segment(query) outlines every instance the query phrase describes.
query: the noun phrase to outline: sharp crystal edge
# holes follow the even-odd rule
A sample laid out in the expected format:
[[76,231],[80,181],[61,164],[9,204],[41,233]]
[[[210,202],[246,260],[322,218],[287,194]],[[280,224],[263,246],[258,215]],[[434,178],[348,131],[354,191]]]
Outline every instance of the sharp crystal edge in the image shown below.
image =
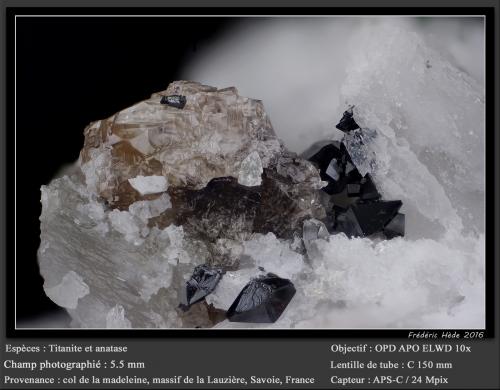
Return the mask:
[[162,96],[160,103],[166,105],[180,109],[183,109],[186,104],[187,101],[185,96],[179,95],[170,95],[166,96]]
[[[325,204],[328,215],[324,221],[329,228],[330,233],[344,233],[349,237],[364,237],[379,233],[383,234],[388,239],[404,235],[404,215],[397,213],[402,205],[402,201],[383,201],[370,172],[371,168],[376,165],[375,155],[370,149],[370,142],[377,137],[376,131],[370,129],[362,130],[355,121],[352,106],[344,112],[342,119],[336,127],[346,133],[340,142],[318,143],[307,152],[309,160],[319,169],[321,179],[329,183],[321,190],[331,196]],[[363,174],[359,171],[358,167],[363,167]]]
[[294,285],[290,280],[281,278],[269,272],[267,275],[262,277],[251,280],[243,289],[232,304],[227,312],[227,317],[230,322],[267,323],[273,323],[277,321],[292,299],[296,292]]
[[342,117],[338,124],[337,123],[336,128],[344,132],[349,132],[360,128],[358,124],[355,121],[353,115],[353,106],[351,106],[344,112]]
[[191,277],[186,283],[186,304],[188,307],[202,300],[214,290],[222,277],[224,272],[222,268],[213,268],[205,264],[196,266]]

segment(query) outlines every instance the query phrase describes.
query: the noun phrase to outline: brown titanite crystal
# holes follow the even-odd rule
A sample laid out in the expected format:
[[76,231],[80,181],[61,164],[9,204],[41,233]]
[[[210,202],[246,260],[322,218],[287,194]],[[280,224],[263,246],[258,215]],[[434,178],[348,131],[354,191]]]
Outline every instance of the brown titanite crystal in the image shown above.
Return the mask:
[[[163,175],[171,186],[185,187],[191,189],[203,189],[212,178],[232,176],[238,178],[241,163],[253,150],[258,153],[264,167],[270,167],[283,150],[260,101],[239,96],[235,88],[218,89],[193,82],[180,81],[172,83],[166,91],[155,94],[150,98],[118,113],[108,119],[92,123],[85,131],[85,143],[81,155],[81,164],[88,185],[93,188],[114,207],[126,208],[130,203],[141,198],[125,194],[131,189],[123,183],[139,175]],[[186,103],[183,109],[161,104],[161,98],[173,93],[185,96]]]
[[[136,178],[162,177],[166,180],[173,207],[150,221],[150,226],[166,227],[171,223],[183,226],[186,231],[211,242],[221,238],[234,239],[253,232],[274,232],[277,236],[289,238],[301,229],[302,220],[310,217],[323,218],[324,213],[315,190],[321,188],[322,183],[315,168],[308,162],[285,150],[276,136],[261,102],[240,96],[235,88],[218,89],[193,82],[179,81],[171,84],[166,91],[154,94],[148,99],[118,113],[106,120],[95,122],[85,130],[85,143],[81,155],[81,165],[88,186],[92,188],[114,208],[125,211],[134,202],[157,199],[162,192],[143,194],[134,185]],[[171,95],[178,100],[183,96],[184,105],[170,105],[163,97]]]
[[[108,118],[90,124],[85,130],[85,140],[76,169],[78,174],[54,182],[44,193],[43,239],[52,245],[41,253],[42,269],[57,269],[57,273],[44,273],[47,291],[55,301],[66,307],[78,326],[137,327],[210,327],[224,318],[220,305],[215,307],[202,300],[191,305],[189,311],[178,309],[182,294],[196,267],[202,264],[222,270],[231,287],[226,294],[248,281],[247,277],[260,272],[257,265],[269,257],[251,256],[253,242],[272,240],[273,245],[283,246],[278,255],[278,264],[286,261],[285,277],[298,272],[303,265],[300,254],[293,252],[280,239],[301,236],[303,221],[309,218],[321,219],[326,216],[317,191],[325,184],[313,164],[286,150],[276,136],[261,101],[240,96],[234,87],[219,89],[194,82],[176,81],[166,89]],[[77,237],[78,245],[66,246],[59,236],[50,236],[54,231],[64,231],[67,237]],[[80,246],[93,249],[83,256],[79,251]],[[68,298],[63,292],[69,289],[75,293]]]

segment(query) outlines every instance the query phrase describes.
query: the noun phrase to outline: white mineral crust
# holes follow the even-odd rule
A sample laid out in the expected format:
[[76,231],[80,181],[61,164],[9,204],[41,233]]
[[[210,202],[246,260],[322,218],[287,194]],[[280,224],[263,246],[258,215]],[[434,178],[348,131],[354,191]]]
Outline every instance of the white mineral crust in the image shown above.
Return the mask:
[[263,172],[262,162],[258,153],[254,151],[247,156],[242,162],[238,178],[238,183],[242,185],[249,186],[259,186],[261,183],[261,176]]
[[166,191],[168,187],[168,184],[166,178],[162,176],[158,176],[154,175],[150,176],[144,176],[140,175],[136,177],[128,179],[129,182],[132,186],[135,189],[142,195],[154,194]]

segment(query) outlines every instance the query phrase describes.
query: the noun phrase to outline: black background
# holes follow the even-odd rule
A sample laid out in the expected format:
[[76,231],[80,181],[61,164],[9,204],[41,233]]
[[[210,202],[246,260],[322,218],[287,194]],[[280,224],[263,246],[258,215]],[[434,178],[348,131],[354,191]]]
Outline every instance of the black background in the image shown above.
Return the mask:
[[75,162],[83,145],[83,129],[92,121],[108,117],[116,112],[150,96],[154,92],[164,90],[170,82],[180,78],[182,67],[196,55],[197,51],[209,49],[211,44],[239,20],[231,18],[197,18],[193,17],[175,18],[127,18],[91,18],[23,17],[16,20],[16,70],[17,198],[17,278],[16,299],[17,319],[23,321],[50,312],[62,311],[45,295],[37,261],[37,252],[40,242],[40,186],[48,183],[64,164]]

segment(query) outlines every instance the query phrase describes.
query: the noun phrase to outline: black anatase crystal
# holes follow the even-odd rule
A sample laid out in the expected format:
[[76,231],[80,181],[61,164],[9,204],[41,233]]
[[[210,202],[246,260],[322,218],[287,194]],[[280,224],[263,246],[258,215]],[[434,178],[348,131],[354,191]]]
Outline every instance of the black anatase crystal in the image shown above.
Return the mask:
[[181,109],[183,109],[186,103],[186,97],[182,95],[170,95],[166,96],[162,96],[160,103],[163,104],[173,107]]
[[336,128],[342,131],[347,132],[360,128],[360,127],[355,121],[353,117],[353,107],[351,107],[343,113],[343,116],[340,121],[336,126]]
[[347,185],[347,193],[348,197],[358,197],[360,194],[361,185],[359,184],[353,183]]
[[180,305],[188,307],[202,300],[214,290],[222,277],[224,271],[220,268],[212,268],[205,264],[196,266],[191,277],[186,283],[186,301],[187,305]]
[[396,200],[398,201],[379,201],[371,203],[357,203],[351,206],[345,214],[346,218],[345,222],[340,223],[340,227],[348,226],[346,234],[353,236],[368,236],[383,231],[385,226],[388,225],[398,212],[402,205],[402,201]]
[[226,314],[229,321],[234,322],[261,323],[274,323],[281,315],[295,294],[296,290],[293,284],[290,280],[281,278],[269,272],[267,275],[251,280],[243,289],[230,307]]
[[322,190],[331,195],[339,193],[343,191],[347,183],[347,179],[345,173],[345,169],[348,159],[345,155],[345,148],[342,149],[340,143],[336,142],[333,142],[323,147],[319,151],[309,158],[309,161],[313,162],[318,168],[320,172],[320,176],[322,180],[328,182],[328,185]]
[[370,174],[368,172],[360,181],[360,200],[367,201],[372,201],[377,200],[381,198],[381,196],[376,187]]
[[388,239],[391,239],[400,236],[404,236],[405,230],[405,215],[400,213],[398,213],[384,228],[383,232]]
[[[331,233],[344,233],[350,237],[364,237],[380,233],[389,239],[399,236],[404,236],[405,216],[398,212],[402,205],[402,201],[383,201],[370,174],[362,176],[354,163],[346,147],[346,143],[350,141],[351,151],[354,145],[359,147],[353,149],[361,151],[364,143],[363,133],[353,118],[353,111],[351,106],[344,114],[337,128],[347,133],[353,130],[359,131],[361,133],[345,135],[341,142],[317,142],[303,155],[319,169],[321,178],[329,184],[321,189],[328,194],[330,200],[324,204],[331,208],[323,222]],[[376,136],[376,132],[370,131],[370,137]]]

